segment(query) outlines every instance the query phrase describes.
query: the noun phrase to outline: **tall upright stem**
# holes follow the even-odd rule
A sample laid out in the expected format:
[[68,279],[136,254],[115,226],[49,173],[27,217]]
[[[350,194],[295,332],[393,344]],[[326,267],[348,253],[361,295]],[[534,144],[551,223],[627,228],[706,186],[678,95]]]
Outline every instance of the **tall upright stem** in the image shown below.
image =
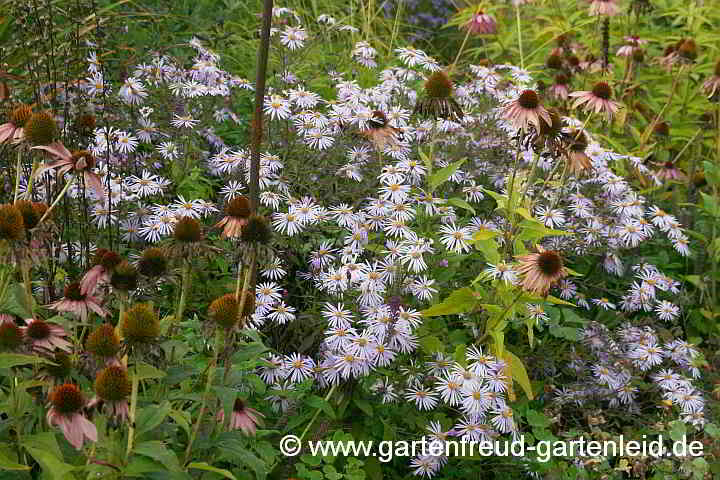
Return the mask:
[[135,430],[135,423],[139,381],[139,377],[136,371],[134,371],[132,377],[132,382],[131,399],[129,415],[129,429],[127,446],[126,451],[126,459],[128,458],[132,450]]
[[266,76],[270,41],[270,31],[272,16],[273,4],[273,0],[264,0],[263,15],[263,24],[261,34],[261,41],[258,49],[256,73],[255,98],[255,108],[252,125],[251,154],[250,176],[249,195],[253,210],[257,210],[259,202],[259,178],[260,148],[263,136],[263,113],[265,93]]
[[521,68],[524,69],[524,60],[522,40],[521,22],[519,5],[515,5],[516,20],[518,36],[518,42],[519,52],[520,58]]

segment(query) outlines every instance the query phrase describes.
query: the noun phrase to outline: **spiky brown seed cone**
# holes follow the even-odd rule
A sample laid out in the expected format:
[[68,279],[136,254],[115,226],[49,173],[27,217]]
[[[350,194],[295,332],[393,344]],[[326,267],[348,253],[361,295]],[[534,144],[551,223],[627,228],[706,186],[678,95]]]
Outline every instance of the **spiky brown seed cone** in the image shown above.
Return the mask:
[[154,247],[152,247],[145,249],[138,263],[138,269],[141,274],[153,278],[163,275],[167,270],[167,257],[162,249]]
[[210,305],[208,309],[209,317],[220,326],[227,329],[234,327],[238,320],[238,315],[239,307],[238,302],[234,294],[226,294],[214,300]]
[[547,136],[555,136],[560,134],[563,128],[563,124],[560,115],[556,111],[552,109],[548,109],[548,113],[552,122],[549,125],[545,122],[540,122],[540,135]]
[[683,58],[691,61],[697,59],[697,46],[694,40],[690,38],[687,38],[678,42],[676,50],[679,56]]
[[237,196],[232,199],[226,204],[225,211],[226,215],[233,217],[244,219],[249,217],[251,215],[252,211],[250,200],[245,196]]
[[567,85],[570,81],[569,77],[565,74],[562,74],[562,73],[555,76],[555,83],[561,85]]
[[562,59],[559,55],[553,54],[548,57],[546,61],[546,66],[551,69],[559,70],[563,67],[562,63]]
[[87,150],[82,150],[78,151],[73,151],[71,155],[71,159],[75,165],[76,169],[81,170],[88,170],[94,168],[96,163],[95,157]]
[[592,92],[595,96],[600,98],[604,100],[609,100],[612,95],[612,88],[605,82],[599,82],[594,85]]
[[37,224],[41,217],[38,212],[34,206],[33,202],[25,200],[19,200],[14,203],[14,205],[22,215],[25,228],[30,229],[34,228]]
[[201,226],[199,222],[195,219],[187,216],[179,219],[174,228],[174,236],[176,240],[186,243],[192,243],[200,241],[202,237]]
[[524,90],[520,95],[518,99],[519,105],[526,109],[535,109],[539,106],[540,102],[539,96],[535,91],[531,90]]
[[[49,208],[49,207],[46,203],[42,202],[33,202],[33,208],[38,218],[41,219],[45,214]],[[47,217],[48,219],[52,217],[52,213]]]
[[131,383],[126,370],[122,367],[118,366],[109,366],[97,374],[95,382],[95,393],[102,399],[108,401],[116,402],[124,400],[130,395],[132,390]]
[[453,84],[446,72],[438,71],[432,74],[427,80],[425,84],[425,90],[428,97],[432,98],[443,99],[448,98],[451,96],[453,88]]
[[113,325],[105,323],[96,328],[88,337],[86,341],[86,350],[94,356],[102,358],[109,358],[117,355],[121,347],[120,340]]
[[669,135],[669,125],[667,122],[663,121],[658,121],[653,128],[653,132],[654,134],[659,136],[666,137]]
[[51,330],[49,325],[43,320],[37,319],[28,325],[25,332],[27,337],[33,340],[39,341],[48,338],[51,334]]
[[22,329],[14,322],[10,321],[6,321],[1,323],[0,324],[0,350],[4,351],[9,350],[14,350],[22,345],[24,338]]
[[149,304],[137,304],[125,312],[122,318],[122,331],[126,341],[131,344],[148,344],[153,342],[160,334],[160,326],[158,317]]
[[77,301],[81,301],[85,300],[86,296],[81,293],[81,288],[79,282],[73,282],[69,284],[64,288],[64,297],[67,299]]
[[74,125],[77,130],[84,131],[90,131],[95,129],[96,123],[96,117],[91,114],[84,114],[77,117]]
[[46,145],[50,145],[54,140],[56,132],[56,123],[51,112],[45,111],[32,114],[25,124],[24,131],[25,137],[30,144],[34,146]]
[[93,261],[93,265],[102,265],[105,269],[109,271],[113,269],[118,265],[123,262],[122,257],[118,254],[112,251],[103,248],[99,248],[96,252]]
[[72,370],[73,365],[72,358],[65,352],[56,352],[52,360],[55,365],[49,365],[45,368],[53,377],[58,378],[65,378],[69,376]]
[[127,292],[135,290],[137,288],[138,280],[138,271],[133,265],[126,261],[123,261],[113,269],[110,282],[115,289]]
[[[245,294],[246,296],[245,304],[242,312],[240,316],[242,320],[243,319],[248,317],[252,315],[255,311],[256,304],[255,303],[256,296],[254,290],[247,290]],[[239,302],[242,297],[243,292],[241,290]]]
[[25,227],[22,213],[14,205],[4,204],[0,206],[0,240],[22,240],[25,231]]
[[248,220],[247,224],[243,228],[241,232],[241,241],[249,243],[256,243],[264,245],[269,243],[272,237],[272,230],[268,222],[265,217],[258,215],[252,215]]
[[49,397],[50,402],[55,410],[63,414],[70,414],[78,412],[85,406],[85,399],[81,391],[77,385],[68,383],[56,387],[50,394]]
[[27,121],[32,115],[32,107],[25,105],[20,105],[15,108],[11,112],[9,120],[14,126],[20,128],[24,127]]

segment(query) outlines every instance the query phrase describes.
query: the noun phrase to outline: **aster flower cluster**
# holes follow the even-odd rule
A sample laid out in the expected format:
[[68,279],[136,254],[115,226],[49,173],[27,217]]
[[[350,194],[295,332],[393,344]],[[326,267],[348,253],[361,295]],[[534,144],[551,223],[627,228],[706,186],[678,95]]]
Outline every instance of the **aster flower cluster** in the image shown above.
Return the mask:
[[562,387],[555,392],[554,401],[563,408],[568,408],[572,405],[585,408],[600,403],[619,415],[626,413],[641,414],[649,404],[653,408],[661,408],[670,416],[674,413],[684,422],[701,430],[706,421],[704,415],[706,401],[702,393],[693,382],[700,377],[699,363],[701,359],[699,352],[693,345],[678,339],[662,341],[651,327],[640,327],[627,324],[612,332],[604,325],[593,322],[582,331],[582,340],[588,350],[587,355],[575,351],[570,367],[578,379],[577,383]]

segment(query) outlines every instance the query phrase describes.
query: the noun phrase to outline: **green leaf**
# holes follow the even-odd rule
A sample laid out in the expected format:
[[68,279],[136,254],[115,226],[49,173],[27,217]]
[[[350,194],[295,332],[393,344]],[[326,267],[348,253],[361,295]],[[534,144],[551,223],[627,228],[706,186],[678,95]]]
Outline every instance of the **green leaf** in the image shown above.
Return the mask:
[[139,380],[150,379],[162,378],[166,376],[166,373],[148,364],[142,362],[135,365],[133,369],[134,375],[138,377]]
[[362,398],[357,397],[353,398],[353,403],[370,418],[374,415],[373,409],[370,403],[366,400]]
[[456,346],[454,354],[454,360],[463,367],[467,367],[466,352],[466,346],[463,344],[461,344]]
[[172,409],[169,401],[166,401],[161,404],[148,406],[139,410],[136,419],[136,436],[139,438],[145,433],[153,430],[161,424],[170,413]]
[[529,425],[533,427],[542,428],[546,428],[550,426],[550,420],[543,414],[531,409],[532,410],[528,410],[526,417]]
[[311,395],[313,396],[308,397],[306,401],[307,404],[312,407],[324,411],[330,418],[335,419],[336,417],[335,411],[328,401],[323,398],[316,395]]
[[161,441],[148,441],[139,443],[133,448],[133,452],[137,454],[146,456],[159,462],[169,470],[175,472],[182,471],[179,461],[175,452],[171,450]]
[[7,286],[4,298],[0,298],[0,313],[10,313],[22,318],[28,318],[32,316],[30,307],[27,303],[27,299],[23,285],[19,283],[14,283]]
[[454,205],[458,207],[466,210],[470,212],[474,215],[476,215],[476,212],[474,208],[466,201],[462,199],[457,197],[454,197],[447,200],[449,204]]
[[706,423],[704,427],[704,431],[713,438],[720,438],[720,429],[716,424],[712,423]]
[[551,295],[548,295],[546,298],[547,301],[554,304],[562,305],[566,305],[574,307],[576,307],[576,305],[572,303],[558,298]]
[[422,348],[427,354],[441,353],[444,352],[444,345],[437,336],[430,335],[422,337],[419,341]]
[[720,167],[708,161],[704,161],[703,164],[704,169],[705,177],[708,183],[713,186],[720,187]]
[[703,192],[699,192],[703,200],[703,204],[702,208],[710,215],[714,217],[720,216],[720,206],[717,201],[714,197]]
[[23,440],[22,445],[38,463],[42,471],[52,479],[57,480],[65,480],[70,472],[76,468],[72,465],[68,464],[63,461],[61,452],[54,434],[50,432],[41,433],[26,437]]
[[687,429],[685,423],[679,420],[675,420],[668,423],[670,427],[669,436],[673,441],[677,442],[682,441],[683,437],[687,435]]
[[5,368],[12,368],[20,365],[37,364],[47,364],[54,365],[54,363],[50,361],[37,356],[28,355],[12,353],[2,353],[0,356],[0,369]]
[[368,457],[364,462],[364,471],[367,476],[369,480],[383,480],[383,468],[381,464],[377,458],[373,457]]
[[453,291],[442,303],[436,304],[421,312],[422,316],[429,317],[448,315],[452,315],[469,312],[474,308],[478,301],[477,295],[471,288],[466,287]]
[[428,182],[429,187],[431,192],[435,190],[438,186],[447,181],[460,167],[468,158],[463,158],[435,172],[429,177]]
[[[20,471],[32,469],[29,466],[23,465],[5,455],[4,451],[2,451],[6,449],[0,449],[0,470]],[[7,444],[3,443],[2,445],[4,448]]]
[[522,361],[510,351],[506,350],[505,349],[503,357],[510,367],[510,372],[514,381],[520,384],[529,400],[533,400],[534,398],[530,381],[525,367]]
[[217,473],[228,479],[233,480],[237,480],[236,478],[230,471],[212,466],[205,462],[194,462],[187,465],[187,469],[195,469],[207,471]]

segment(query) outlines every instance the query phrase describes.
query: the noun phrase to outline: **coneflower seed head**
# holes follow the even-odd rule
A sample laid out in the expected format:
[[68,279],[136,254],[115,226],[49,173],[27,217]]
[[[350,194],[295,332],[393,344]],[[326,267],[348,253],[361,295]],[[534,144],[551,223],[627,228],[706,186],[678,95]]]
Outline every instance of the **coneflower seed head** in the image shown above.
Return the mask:
[[167,269],[167,258],[162,249],[155,247],[151,247],[146,249],[138,263],[138,268],[140,273],[148,277],[157,277],[164,274]]
[[425,91],[429,97],[439,99],[445,99],[451,96],[453,88],[453,84],[446,72],[438,71],[432,74],[425,83]]
[[540,253],[537,261],[538,267],[543,274],[549,276],[553,276],[558,274],[562,271],[563,265],[562,259],[558,253],[554,251],[545,251]]
[[67,383],[56,387],[50,394],[49,399],[54,409],[63,414],[69,414],[79,412],[85,404],[84,396],[76,384]]
[[14,203],[14,205],[22,215],[24,226],[26,229],[30,229],[34,228],[37,224],[41,217],[37,210],[34,206],[33,202],[25,200],[19,200]]
[[605,82],[599,82],[593,87],[592,91],[593,95],[600,98],[604,100],[609,100],[612,94],[612,90],[610,86]]
[[75,301],[82,301],[86,299],[86,295],[82,294],[80,284],[79,282],[72,282],[65,287],[64,292],[64,298]]
[[43,340],[49,337],[51,332],[50,327],[45,321],[41,320],[36,320],[29,324],[26,330],[26,334],[30,339],[35,340]]
[[96,163],[95,157],[87,150],[82,150],[78,151],[73,151],[71,158],[73,162],[78,170],[88,170],[94,168]]
[[137,289],[138,277],[138,271],[133,265],[126,261],[123,261],[113,269],[110,282],[113,287],[119,290],[127,292]]
[[54,139],[56,131],[56,124],[52,112],[44,111],[31,114],[24,127],[24,134],[29,143],[35,146],[44,145],[48,145],[52,143]]
[[114,357],[120,350],[120,340],[113,326],[106,323],[96,328],[88,337],[86,343],[86,350],[94,356],[102,358],[107,358]]
[[246,196],[240,195],[242,196],[237,196],[230,200],[227,204],[225,210],[226,215],[239,218],[244,219],[250,216],[252,212],[250,200]]
[[22,213],[13,205],[5,204],[0,206],[0,240],[21,240],[24,234],[25,226]]
[[13,350],[21,345],[23,341],[23,333],[20,327],[13,321],[6,321],[1,323],[0,324],[0,350]]
[[10,115],[10,121],[15,127],[20,128],[24,127],[27,121],[32,114],[32,109],[30,106],[24,105],[20,105],[13,109]]
[[122,331],[125,338],[128,343],[140,344],[153,342],[160,334],[160,328],[159,319],[149,304],[137,304],[125,312],[122,318]]
[[528,109],[535,109],[539,106],[540,102],[538,94],[532,90],[525,90],[519,95],[518,102],[521,107]]
[[200,224],[196,219],[185,216],[180,219],[176,224],[174,230],[174,237],[178,240],[185,243],[192,243],[200,241],[202,237]]
[[131,394],[132,388],[127,372],[123,367],[117,366],[110,366],[98,373],[95,382],[95,393],[102,399],[108,401],[116,402],[124,400]]
[[238,311],[239,307],[238,302],[234,294],[226,294],[214,300],[210,305],[208,311],[209,317],[219,325],[224,328],[232,328],[238,322]]
[[257,215],[253,215],[248,219],[248,223],[243,228],[241,232],[241,240],[244,242],[251,243],[268,244],[272,236],[272,231],[267,220],[263,216]]

